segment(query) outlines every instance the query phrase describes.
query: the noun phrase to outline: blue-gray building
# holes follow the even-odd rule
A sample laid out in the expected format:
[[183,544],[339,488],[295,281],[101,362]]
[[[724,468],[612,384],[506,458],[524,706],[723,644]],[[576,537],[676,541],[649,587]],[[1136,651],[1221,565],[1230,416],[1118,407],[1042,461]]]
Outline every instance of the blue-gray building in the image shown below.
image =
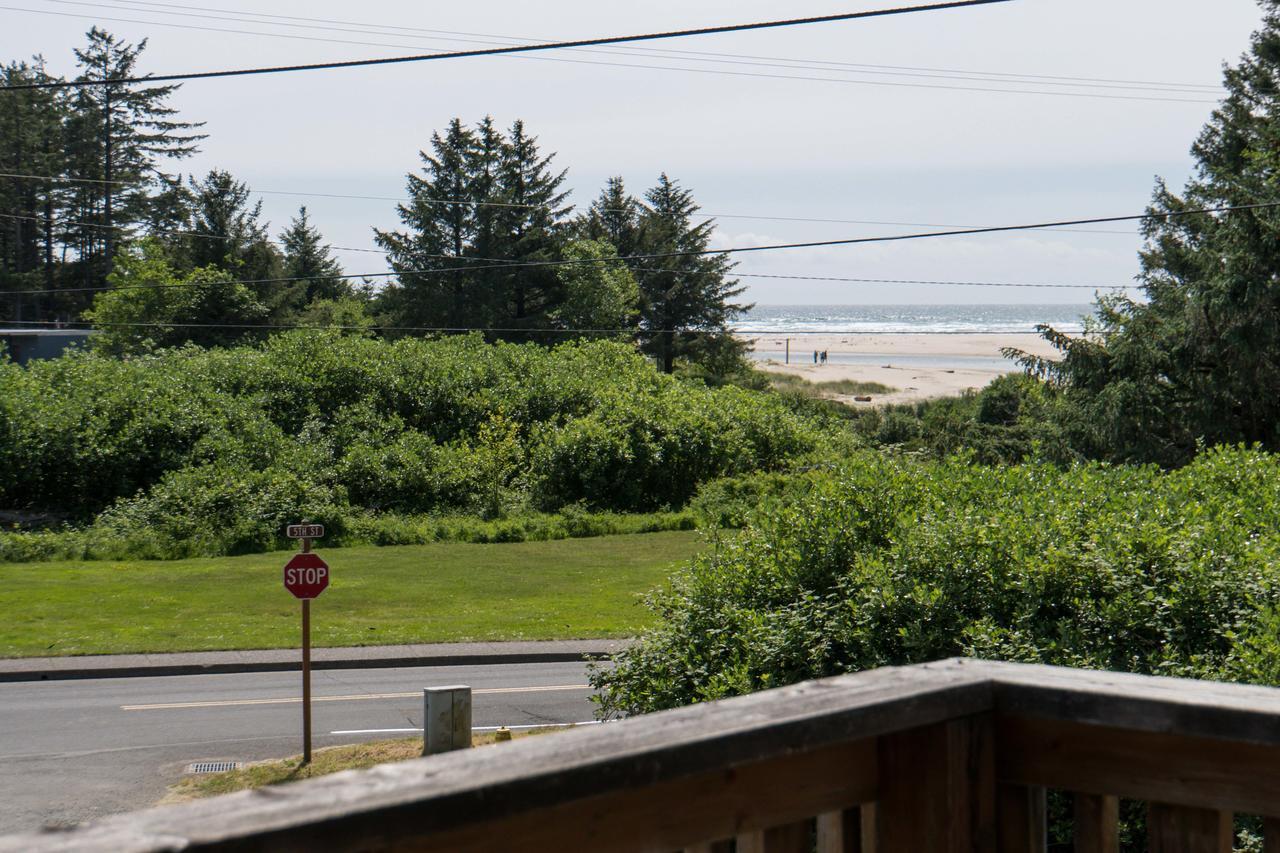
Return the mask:
[[11,359],[21,365],[35,359],[45,359],[56,358],[64,353],[69,347],[86,345],[90,337],[97,334],[97,330],[72,329],[0,328],[0,343]]

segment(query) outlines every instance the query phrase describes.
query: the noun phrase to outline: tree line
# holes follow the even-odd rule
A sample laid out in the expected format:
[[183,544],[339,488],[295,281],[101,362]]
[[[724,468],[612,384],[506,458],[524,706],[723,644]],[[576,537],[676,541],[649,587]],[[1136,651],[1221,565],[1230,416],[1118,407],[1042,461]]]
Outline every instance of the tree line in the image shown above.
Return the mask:
[[[566,176],[520,120],[503,130],[487,115],[471,127],[456,118],[421,151],[421,171],[406,175],[406,200],[397,206],[399,228],[373,231],[394,276],[382,284],[346,275],[304,207],[274,238],[248,185],[216,168],[202,177],[177,175],[174,166],[198,152],[202,123],[181,120],[170,102],[178,86],[123,84],[6,93],[0,118],[0,321],[97,324],[100,349],[123,354],[185,343],[223,345],[265,335],[274,327],[301,325],[375,329],[388,336],[480,329],[492,339],[553,343],[569,337],[607,337],[634,341],[669,373],[680,358],[728,369],[739,361],[743,347],[728,334],[729,323],[747,309],[727,256],[709,251],[714,222],[700,218],[692,193],[664,173],[642,197],[632,196],[621,178],[612,178],[586,210],[579,212],[567,201]],[[129,45],[95,26],[76,55],[80,81],[134,77],[147,41]],[[0,68],[2,85],[54,81],[41,57]]]

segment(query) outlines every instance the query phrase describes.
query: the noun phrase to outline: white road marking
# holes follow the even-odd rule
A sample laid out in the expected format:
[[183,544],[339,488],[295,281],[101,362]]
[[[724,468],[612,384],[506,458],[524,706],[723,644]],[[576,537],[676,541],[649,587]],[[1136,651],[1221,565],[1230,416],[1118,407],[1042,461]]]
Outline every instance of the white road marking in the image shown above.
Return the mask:
[[[123,705],[119,708],[124,711],[141,711],[267,705],[301,703],[301,697],[281,698],[221,700],[194,702]],[[581,690],[591,689],[589,684],[497,688],[479,688],[472,691],[473,695],[505,694]],[[328,696],[312,696],[312,702],[327,702],[421,698],[422,691],[411,692]]]
[[[422,727],[415,728],[401,728],[330,731],[330,735],[386,734],[401,733],[422,733]],[[600,720],[592,720],[570,723],[552,723],[506,726],[508,730],[519,730],[549,728],[562,728],[583,726],[600,724]],[[473,731],[496,731],[501,726],[481,726],[472,728]]]

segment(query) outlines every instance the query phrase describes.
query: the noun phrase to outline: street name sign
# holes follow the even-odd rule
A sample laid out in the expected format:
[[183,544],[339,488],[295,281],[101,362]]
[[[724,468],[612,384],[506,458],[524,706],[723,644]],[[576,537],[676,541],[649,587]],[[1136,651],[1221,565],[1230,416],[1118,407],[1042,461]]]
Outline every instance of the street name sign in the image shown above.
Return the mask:
[[316,539],[324,537],[324,526],[320,524],[289,524],[286,529],[286,537],[292,539]]
[[284,587],[298,599],[307,600],[317,598],[329,585],[330,576],[328,564],[315,553],[306,552],[297,554],[291,558],[284,568]]

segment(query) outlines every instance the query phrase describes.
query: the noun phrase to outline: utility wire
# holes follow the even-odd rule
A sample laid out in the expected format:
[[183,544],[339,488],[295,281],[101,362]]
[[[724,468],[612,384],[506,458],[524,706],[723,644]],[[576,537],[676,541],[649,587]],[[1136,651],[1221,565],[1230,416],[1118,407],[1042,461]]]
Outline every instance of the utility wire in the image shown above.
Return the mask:
[[[389,277],[483,271],[493,269],[511,270],[522,268],[560,267],[590,263],[628,262],[688,257],[735,254],[823,247],[911,241],[934,238],[1016,232],[1079,225],[1180,218],[1191,216],[1279,208],[1280,201],[1244,205],[1238,205],[1144,214],[1055,221],[1032,224],[983,227],[921,233],[775,244],[759,246],[641,254],[598,258],[500,262],[490,266],[464,266],[427,270],[405,270],[394,272],[330,276],[341,279]],[[47,293],[77,292],[77,288],[42,292]],[[450,256],[439,256],[451,260],[471,260]],[[317,277],[307,277],[288,280],[311,280]],[[18,217],[0,214],[12,218],[37,219],[33,217]],[[658,268],[655,272],[676,272]],[[488,262],[493,259],[475,259]]]
[[158,75],[100,80],[55,81],[0,87],[0,91],[73,88],[131,83],[151,83],[359,67],[473,57],[537,52],[558,49],[632,43],[697,36],[770,29],[982,6],[1010,2],[1010,0],[957,0],[951,2],[863,11],[850,13],[640,34],[500,47],[396,57],[372,58],[330,62]]
[[858,330],[788,330],[739,328],[717,329],[683,328],[669,329],[621,328],[484,327],[385,326],[332,325],[318,326],[295,324],[262,324],[155,322],[121,322],[105,321],[98,323],[83,321],[58,322],[54,321],[5,321],[29,327],[34,331],[50,328],[60,329],[73,327],[96,328],[168,328],[266,330],[271,331],[306,330],[315,331],[410,332],[456,334],[477,332],[505,334],[526,333],[575,335],[580,334],[624,334],[633,336],[667,334],[720,336],[726,334],[761,337],[792,337],[812,335],[827,336],[881,334]]
[[[1142,214],[1050,221],[1028,224],[978,227],[907,234],[810,241],[715,249],[691,250],[583,259],[534,261],[511,261],[495,267],[474,267],[458,268],[468,271],[492,268],[512,269],[526,267],[546,267],[619,261],[652,260],[671,258],[750,253],[825,247],[911,241],[936,238],[1018,232],[1083,225],[1184,218],[1191,216],[1280,208],[1280,202],[1264,202],[1245,205],[1234,205]],[[414,271],[407,271],[399,274],[412,275]],[[39,219],[35,217],[13,217],[28,219]]]
[[[612,56],[634,56],[653,59],[679,58],[696,62],[852,74],[941,79],[971,82],[999,82],[1017,85],[1035,85],[1071,88],[1089,88],[1186,94],[1204,94],[1185,84],[1138,83],[1115,81],[1062,81],[1045,76],[1023,81],[1012,74],[1001,75],[1006,79],[994,79],[979,72],[892,69],[799,59],[731,56],[682,51],[665,51],[677,57],[664,56],[654,50],[606,48],[601,50],[579,49],[572,52]],[[134,19],[113,19],[176,28],[207,30],[287,39],[401,48],[418,48],[428,46],[421,43],[411,45],[307,37],[288,33],[236,30],[180,24],[163,21],[138,21]],[[151,13],[181,17],[249,23],[380,36],[393,35],[375,30],[297,23],[275,23],[231,15],[214,15],[145,9]],[[56,4],[139,11],[137,6],[163,6],[167,8],[192,8],[163,4],[135,4],[127,6],[82,0],[47,0]],[[477,43],[489,45],[508,45],[521,41],[533,41],[500,36],[485,36],[481,38],[458,38],[456,33],[445,41]],[[42,14],[78,14],[84,17],[92,17],[87,13],[61,13],[3,7]],[[640,66],[677,70],[697,71],[706,69],[683,69],[666,66]],[[414,28],[385,28],[428,33]],[[1218,88],[1199,85],[1195,89]],[[411,36],[421,42],[424,36]],[[514,57],[528,59],[541,57]]]
[[[0,291],[0,296],[50,296],[62,294],[187,289],[228,285],[255,285],[286,284],[329,279],[346,280],[355,279],[388,278],[403,275],[439,274],[457,272],[470,272],[475,268],[460,267],[448,269],[426,270],[401,273],[390,272],[323,276],[297,276],[256,279],[223,279],[130,285]],[[1134,289],[1138,285],[1098,285],[903,279],[837,277],[739,273],[734,272],[732,278],[750,278],[881,284],[957,286],[966,287],[1057,289],[1112,290]],[[638,267],[642,272],[671,272],[660,268]]]
[[[1021,77],[1042,80],[1073,81],[1087,84],[1102,83],[1125,84],[1141,87],[1175,87],[1181,89],[1221,90],[1221,84],[1186,83],[1000,72],[913,66],[901,66],[822,60],[807,60],[783,57],[663,48],[634,47],[630,54],[616,48],[589,52],[623,55],[673,54],[679,57],[708,57],[759,60],[771,62],[791,62],[856,69],[870,69],[1017,78]],[[306,26],[302,24],[276,23],[280,21],[299,21],[314,24],[336,24],[345,27],[372,27],[378,30],[425,34],[433,36],[483,38],[489,43],[539,42],[545,39],[456,31],[286,15],[140,0],[118,0],[130,7],[153,7],[191,11],[228,13],[245,17],[223,19],[279,26]],[[51,0],[55,2],[79,5],[98,5],[75,0]],[[328,29],[346,32],[361,32],[333,27]],[[174,15],[180,13],[159,12]]]
[[[315,192],[264,190],[252,189],[258,195],[284,195],[311,198],[325,198],[390,201],[406,204],[425,204],[447,206],[493,207],[511,209],[538,209],[546,206],[537,204],[446,199],[359,195]],[[972,226],[955,224],[825,218],[699,212],[695,215],[708,219],[735,219],[828,224],[884,225],[890,226],[947,228]],[[0,172],[0,178],[54,182],[108,184],[130,186],[130,182],[95,179],[30,175]],[[1073,229],[1070,233],[1084,233],[1135,236],[1135,231],[1084,229]],[[381,250],[331,246],[328,248],[344,251],[360,251],[387,254]],[[601,213],[627,213],[624,209],[602,208]],[[92,227],[108,227],[82,223],[66,223]],[[109,226],[113,228],[126,228],[130,226]]]
[[[1177,103],[1216,104],[1217,100],[1201,98],[1186,98],[1027,89],[999,88],[794,75],[581,59],[522,55],[509,57],[551,62],[729,76],[900,88],[914,88],[1006,94],[1040,95],[1058,97]],[[0,91],[43,88],[54,88],[231,76],[369,64],[519,53],[558,46],[517,45],[483,50],[432,54],[421,56],[247,70],[235,72],[213,72],[127,79],[61,81],[0,87]],[[419,45],[400,45],[230,29],[95,15],[94,19],[137,23],[183,29],[278,37],[311,41],[386,47],[419,47]],[[81,13],[71,13],[0,6],[0,9],[58,16],[87,17]],[[971,0],[971,2],[1009,2],[1009,0]],[[1143,87],[1137,91],[1161,91]],[[819,69],[838,73],[840,69]],[[1198,93],[1168,90],[1188,94]]]
[[[440,255],[426,255],[446,261],[481,262],[493,265],[479,266],[457,266],[427,269],[340,274],[325,276],[283,277],[263,279],[239,279],[210,282],[184,282],[168,284],[108,286],[16,291],[7,291],[11,295],[49,295],[73,293],[93,293],[117,290],[143,290],[199,287],[211,284],[239,284],[252,285],[302,282],[325,278],[344,280],[386,278],[405,276],[438,275],[518,267],[526,262],[471,256]],[[982,287],[1068,288],[1073,289],[1125,289],[1133,285],[1091,285],[1028,283],[935,281],[896,279],[866,279],[733,273],[733,277],[745,277],[900,284],[925,284]],[[633,255],[599,259],[587,258],[558,263],[626,263]],[[224,236],[184,231],[160,231],[166,233],[214,239],[232,239]],[[0,218],[42,221],[39,217],[0,213]],[[59,225],[87,225],[92,227],[120,229],[124,226],[109,226],[86,223],[75,223],[59,220]],[[661,268],[637,266],[633,268],[647,272],[670,272]],[[282,241],[262,239],[282,246]],[[376,252],[380,250],[354,250]]]
[[733,272],[733,278],[749,278],[831,282],[896,284],[905,285],[930,285],[976,287],[1041,288],[1102,290],[1115,290],[1138,289],[1140,285],[1129,284],[1125,285],[1108,284],[1091,285],[1073,284],[971,281],[869,278],[823,276],[746,273]]

